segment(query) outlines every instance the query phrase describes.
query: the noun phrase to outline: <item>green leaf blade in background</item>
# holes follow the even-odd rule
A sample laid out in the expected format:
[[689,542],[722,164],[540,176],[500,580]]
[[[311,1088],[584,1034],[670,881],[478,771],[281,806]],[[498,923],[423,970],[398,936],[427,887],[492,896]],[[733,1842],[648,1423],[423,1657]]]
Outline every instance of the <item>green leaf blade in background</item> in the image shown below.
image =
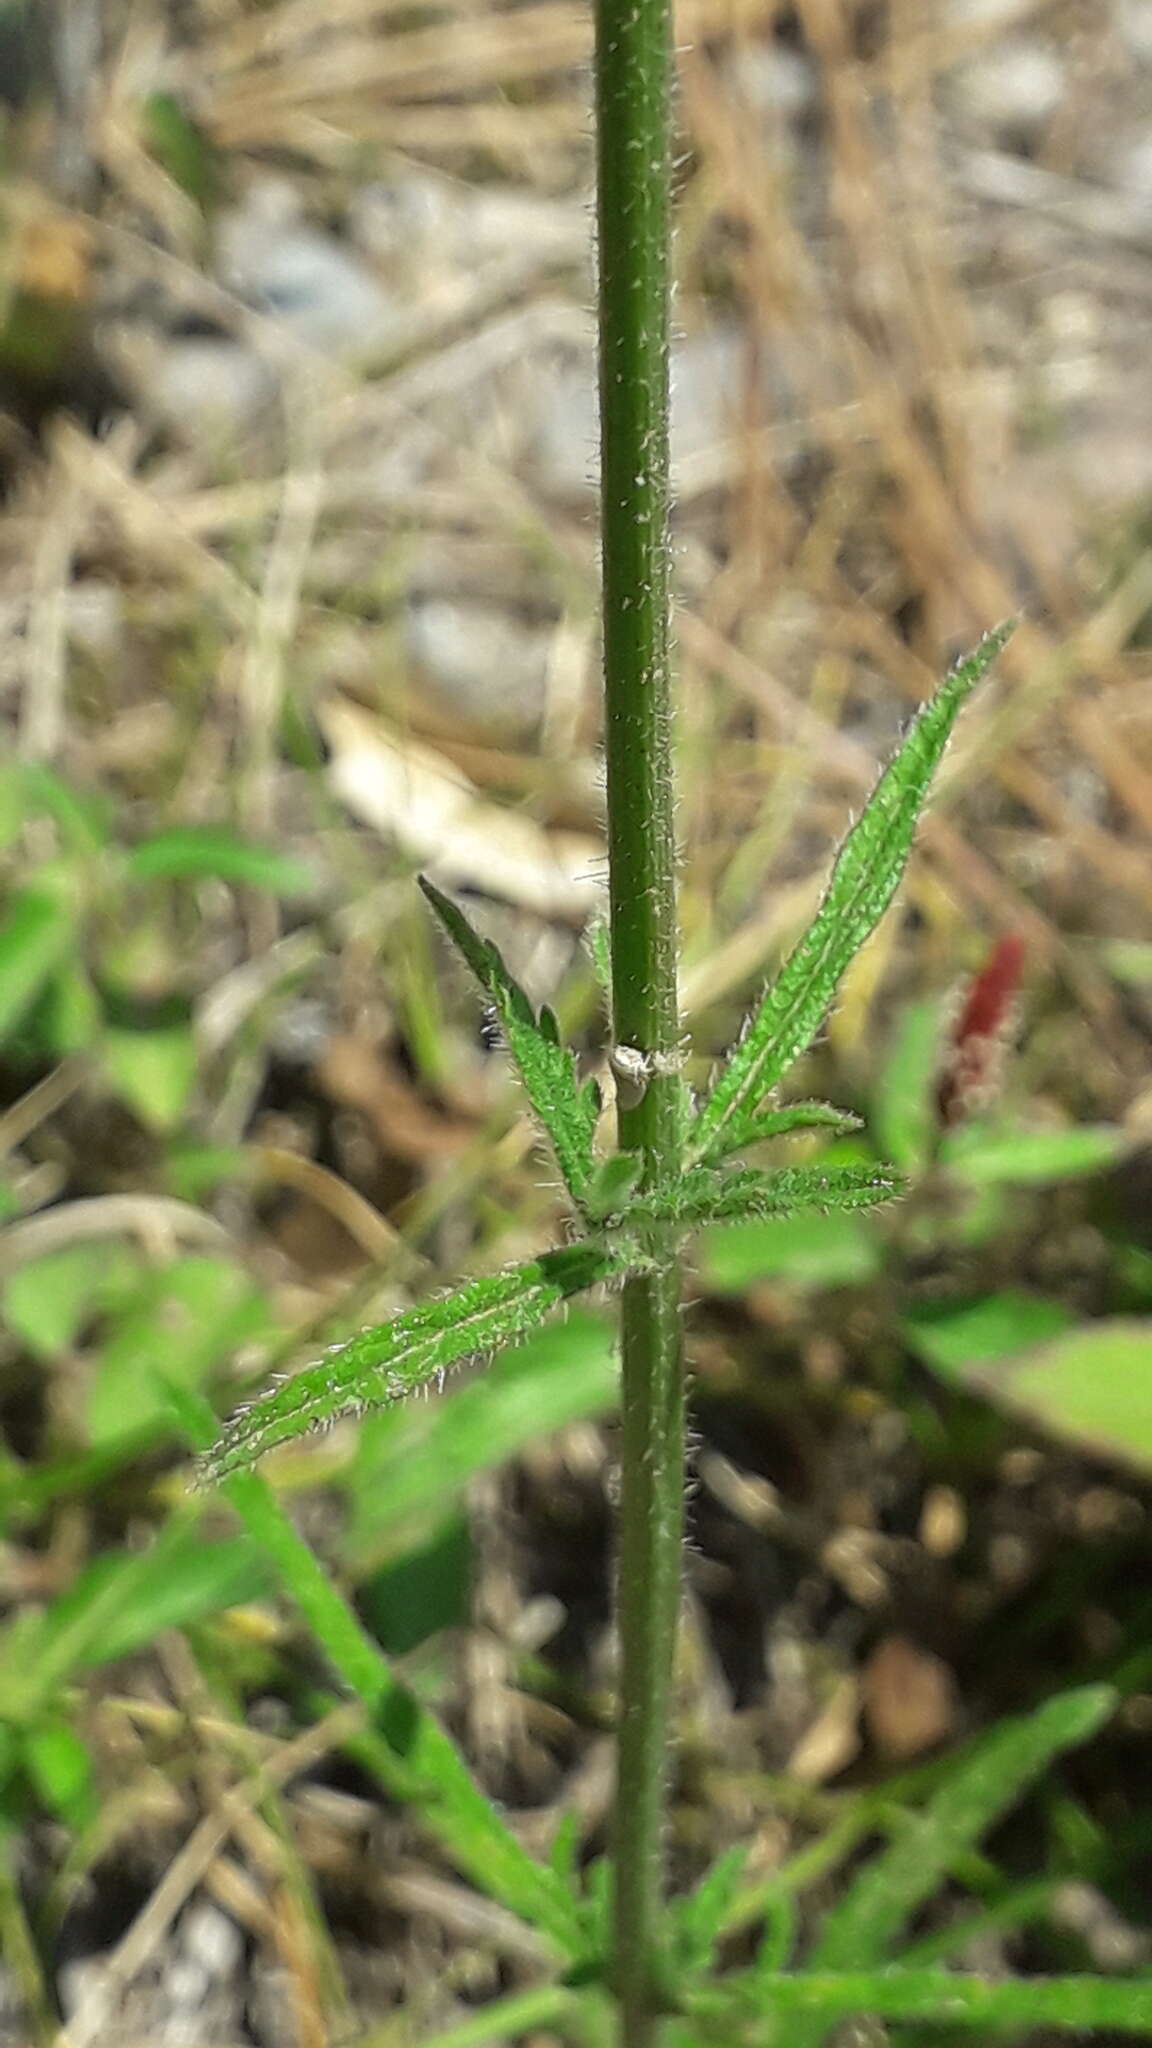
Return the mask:
[[1001,1722],[954,1764],[941,1788],[888,1846],[870,1860],[825,1920],[809,1958],[813,1970],[851,1969],[883,1960],[907,1922],[933,1895],[963,1853],[976,1846],[991,1826],[1018,1802],[1028,1788],[1058,1756],[1089,1739],[1115,1710],[1115,1694],[1108,1686],[1090,1686],[1045,1700],[1033,1713]]
[[941,1146],[940,1163],[956,1178],[977,1189],[1003,1184],[1040,1185],[1098,1174],[1120,1161],[1131,1148],[1133,1142],[1115,1125],[1084,1125],[1046,1131],[1008,1130],[972,1124],[950,1135]]
[[224,827],[206,825],[174,827],[155,835],[131,850],[124,858],[125,874],[132,881],[217,879],[235,886],[250,886],[288,897],[308,892],[314,885],[314,878],[305,862],[245,839]]
[[703,1162],[715,1162],[731,1151],[731,1134],[810,1045],[826,1015],[844,971],[891,903],[911,851],[917,821],[958,714],[1005,644],[1012,628],[1003,626],[986,635],[972,655],[957,666],[918,715],[899,750],[882,775],[861,816],[843,844],[819,912],[766,993],[747,1030],[702,1105],[689,1138],[690,1154]]
[[551,1141],[566,1185],[578,1207],[583,1208],[594,1177],[593,1145],[601,1106],[599,1089],[595,1081],[579,1082],[573,1051],[559,1044],[553,1015],[545,1009],[538,1018],[525,992],[507,969],[495,945],[479,937],[456,904],[424,876],[418,878],[425,897],[497,1011],[508,1046],[536,1116]]
[[0,927],[0,1045],[7,1041],[23,1020],[75,943],[76,925],[74,910],[62,895],[48,889],[29,887],[13,895]]
[[905,1321],[905,1332],[914,1348],[946,1381],[981,1395],[1041,1432],[1061,1438],[1085,1452],[1147,1473],[1152,1470],[1152,1318],[1116,1317],[1081,1324],[1054,1303],[1041,1304],[1047,1315],[1035,1315],[1026,1336],[1023,1324],[1015,1325],[1015,1342],[993,1348],[979,1342],[981,1310],[989,1332],[994,1326],[994,1309],[1001,1296],[945,1319]]

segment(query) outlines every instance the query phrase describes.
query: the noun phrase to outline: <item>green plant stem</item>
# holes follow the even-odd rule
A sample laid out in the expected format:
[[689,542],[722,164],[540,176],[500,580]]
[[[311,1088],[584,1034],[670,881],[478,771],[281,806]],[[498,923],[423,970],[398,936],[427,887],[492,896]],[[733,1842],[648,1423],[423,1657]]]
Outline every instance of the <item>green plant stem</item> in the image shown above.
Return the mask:
[[[669,669],[668,288],[669,270],[671,22],[668,0],[597,0],[596,34],[603,610],[614,1030],[616,1043],[658,1060],[640,1100],[619,1107],[620,1146],[643,1154],[643,1186],[667,1182],[679,1171],[681,1142],[675,850]],[[667,1762],[683,1519],[684,1397],[677,1260],[628,1280],[622,1304],[623,1434],[617,1612],[621,1646],[619,1761],[614,1854],[614,1972],[624,2048],[645,2048],[655,2037],[661,2002],[658,1959]]]

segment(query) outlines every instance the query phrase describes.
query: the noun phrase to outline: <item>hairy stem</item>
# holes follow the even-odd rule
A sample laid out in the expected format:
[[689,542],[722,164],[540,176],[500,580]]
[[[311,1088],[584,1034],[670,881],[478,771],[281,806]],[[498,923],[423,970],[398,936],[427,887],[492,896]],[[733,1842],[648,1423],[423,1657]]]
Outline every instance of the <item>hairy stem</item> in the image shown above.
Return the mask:
[[[681,1146],[678,1041],[676,878],[669,671],[668,448],[669,102],[671,30],[668,0],[597,0],[597,95],[603,606],[614,1024],[616,1043],[646,1056],[648,1085],[618,1110],[621,1147],[642,1153],[644,1186],[666,1182],[678,1172]],[[629,1279],[622,1308],[623,1429],[618,1614],[621,1648],[621,1710],[614,1860],[615,1975],[623,2048],[646,2048],[655,2038],[661,2004],[659,1958],[667,1758],[682,1535],[684,1404],[677,1263]]]

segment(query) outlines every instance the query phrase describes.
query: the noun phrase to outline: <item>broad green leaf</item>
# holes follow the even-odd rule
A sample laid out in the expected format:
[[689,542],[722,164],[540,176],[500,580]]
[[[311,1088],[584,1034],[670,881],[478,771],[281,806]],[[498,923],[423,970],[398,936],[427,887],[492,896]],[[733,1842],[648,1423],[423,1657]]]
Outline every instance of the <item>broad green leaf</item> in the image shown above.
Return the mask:
[[68,953],[75,939],[75,916],[69,904],[52,891],[28,888],[13,896],[0,928],[0,1045],[7,1041]]
[[132,1308],[103,1346],[89,1391],[87,1413],[92,1444],[112,1443],[164,1417],[169,1402],[157,1375],[199,1386],[243,1346],[270,1336],[273,1326],[267,1300],[242,1269],[229,1259],[190,1255],[149,1276]]
[[918,816],[959,712],[1008,639],[1010,627],[1004,626],[986,636],[972,655],[953,670],[933,699],[922,709],[839,852],[822,906],[767,993],[700,1110],[689,1140],[692,1154],[702,1161],[717,1161],[731,1150],[731,1128],[748,1116],[817,1035],[842,975],[891,902],[910,853]]
[[690,1168],[670,1187],[650,1190],[629,1205],[619,1225],[622,1231],[662,1224],[690,1230],[706,1224],[754,1217],[791,1216],[802,1210],[853,1210],[873,1207],[896,1198],[904,1189],[903,1178],[880,1165],[855,1165],[784,1168],[771,1173],[753,1169],[721,1172],[705,1167]]
[[745,1977],[732,1977],[714,1989],[688,1993],[688,2010],[709,2025],[708,2048],[796,2048],[796,2044],[826,2041],[835,2022],[860,2013],[882,2020],[918,2020],[933,2022],[946,2029],[980,2029],[986,2043],[994,2030],[1053,2029],[1087,2037],[1102,2029],[1145,2035],[1152,2032],[1152,1976],[1116,1980],[1098,1976],[987,1978],[968,1973],[894,1968],[788,1973],[753,1984]]
[[600,1091],[594,1080],[579,1083],[573,1051],[561,1045],[553,1014],[545,1008],[538,1017],[522,988],[509,973],[495,945],[479,937],[458,907],[423,876],[419,877],[421,889],[496,1010],[511,1053],[535,1113],[551,1140],[565,1182],[577,1206],[583,1206],[593,1175],[593,1143],[601,1105]]
[[74,1729],[61,1720],[50,1718],[26,1733],[20,1748],[25,1771],[44,1805],[75,1833],[91,1824],[99,1813],[100,1803],[88,1749]]
[[735,1294],[765,1279],[779,1279],[797,1288],[839,1287],[866,1282],[879,1273],[883,1260],[883,1244],[862,1218],[849,1213],[835,1212],[825,1215],[791,1215],[709,1229],[699,1238],[694,1259],[705,1286],[721,1294]]
[[234,885],[247,885],[290,896],[307,892],[314,880],[307,866],[300,860],[248,841],[222,826],[188,826],[169,829],[136,846],[125,858],[124,869],[131,880],[216,878]]
[[32,1261],[12,1273],[3,1284],[4,1317],[10,1329],[35,1353],[46,1359],[56,1358],[73,1343],[101,1292],[109,1257],[109,1246],[79,1242]]
[[743,1150],[760,1143],[806,1130],[819,1130],[831,1137],[857,1132],[863,1128],[863,1120],[853,1113],[819,1101],[799,1101],[776,1110],[735,1118],[729,1127],[725,1143],[725,1155]]
[[1015,1290],[1001,1290],[962,1305],[912,1312],[903,1317],[902,1330],[912,1350],[926,1363],[949,1378],[964,1383],[973,1370],[1050,1339],[1075,1325],[1073,1314],[1052,1299]]
[[880,1074],[873,1107],[875,1139],[881,1153],[907,1172],[915,1171],[926,1163],[936,1129],[936,1118],[932,1095],[940,1059],[942,1010],[938,1001],[909,1003],[901,1017],[893,1045],[889,1049]]
[[1067,1327],[1071,1318],[1061,1315],[1062,1326],[1046,1332],[1035,1328],[1026,1341],[1018,1331],[1014,1347],[982,1354],[957,1341],[955,1332],[921,1327],[909,1335],[919,1351],[944,1377],[992,1400],[1043,1431],[1063,1437],[1081,1449],[1146,1470],[1152,1467],[1152,1319],[1114,1318]]
[[621,1255],[590,1242],[559,1249],[517,1268],[470,1282],[449,1294],[420,1305],[331,1349],[320,1362],[273,1388],[233,1418],[204,1464],[203,1481],[213,1485],[253,1464],[266,1451],[347,1414],[361,1414],[393,1404],[468,1357],[488,1353],[535,1330],[560,1303],[621,1269]]
[[973,1126],[958,1131],[941,1144],[940,1161],[953,1176],[976,1188],[1004,1184],[1042,1184],[1096,1174],[1122,1158],[1131,1148],[1131,1140],[1118,1127],[1107,1125],[1080,1125],[1052,1131],[1014,1131]]
[[183,1118],[196,1080],[198,1060],[196,1042],[189,1022],[145,1030],[106,1028],[100,1044],[100,1064],[118,1096],[135,1112],[145,1126],[162,1133],[173,1129]]
[[1115,1710],[1115,1694],[1108,1686],[1090,1686],[1051,1698],[1030,1714],[1002,1721],[962,1756],[921,1813],[912,1814],[891,1844],[869,1860],[842,1899],[826,1917],[808,1961],[814,1971],[846,1969],[884,1960],[907,1921],[930,1899],[962,1855],[975,1847],[986,1833],[1058,1756],[1088,1739]]
[[524,1445],[579,1421],[609,1413],[618,1401],[618,1374],[612,1330],[601,1318],[578,1309],[496,1358],[485,1376],[457,1390],[451,1402],[407,1404],[367,1420],[347,1482],[354,1508],[345,1553],[357,1571],[383,1550],[427,1529],[428,1521],[458,1510],[471,1479],[506,1462]]
[[100,1000],[82,960],[74,955],[57,967],[40,996],[28,1025],[37,1045],[59,1060],[94,1047],[102,1027],[103,1015]]

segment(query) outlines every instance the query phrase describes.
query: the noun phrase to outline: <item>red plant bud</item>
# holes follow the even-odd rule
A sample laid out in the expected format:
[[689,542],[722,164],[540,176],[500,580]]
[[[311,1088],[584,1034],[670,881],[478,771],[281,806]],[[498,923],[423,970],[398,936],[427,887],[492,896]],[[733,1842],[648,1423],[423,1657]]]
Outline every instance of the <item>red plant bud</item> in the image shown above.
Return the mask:
[[974,976],[951,1033],[937,1091],[937,1111],[942,1126],[951,1127],[988,1107],[998,1091],[1006,1045],[1012,1030],[1016,998],[1024,961],[1024,941],[1014,933],[998,939],[983,968]]

